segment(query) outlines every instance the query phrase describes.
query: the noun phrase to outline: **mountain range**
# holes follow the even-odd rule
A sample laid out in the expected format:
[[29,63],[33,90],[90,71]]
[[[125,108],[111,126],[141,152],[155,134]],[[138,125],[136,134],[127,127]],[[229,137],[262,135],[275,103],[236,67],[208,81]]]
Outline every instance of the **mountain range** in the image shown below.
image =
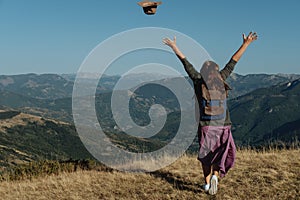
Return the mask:
[[244,144],[261,144],[278,140],[286,142],[293,138],[296,139],[300,137],[300,124],[298,123],[300,119],[300,79],[299,79],[282,84],[276,85],[266,88],[260,88],[230,101],[231,115],[234,122],[234,130],[233,132],[236,139]]
[[[74,74],[65,75],[49,74],[24,74],[20,75],[0,75],[0,134],[1,166],[9,166],[16,163],[45,158],[76,158],[91,157],[82,144],[74,127],[72,113],[72,96],[73,84],[76,77]],[[238,146],[251,146],[256,147],[269,145],[277,141],[288,143],[295,141],[300,135],[300,114],[299,110],[300,90],[300,75],[290,75],[278,74],[274,75],[264,74],[258,74],[242,75],[234,74],[227,80],[233,89],[230,93],[229,107],[231,111],[231,118],[233,122],[233,135]],[[130,102],[130,115],[135,123],[142,126],[147,125],[150,119],[148,113],[149,108],[156,103],[164,106],[168,115],[166,123],[162,130],[153,137],[141,139],[124,134],[118,127],[114,121],[110,107],[112,91],[121,76],[103,76],[99,81],[96,90],[96,109],[100,124],[114,143],[134,152],[144,152],[156,150],[167,144],[171,141],[179,126],[180,108],[176,98],[168,89],[155,84],[147,84],[139,89],[134,90]],[[197,151],[197,138],[189,150]],[[178,82],[176,78],[170,78],[162,81]],[[142,74],[137,78],[141,80],[146,75],[149,79],[149,74]],[[132,76],[130,82],[136,78]],[[94,81],[87,78],[87,82]]]

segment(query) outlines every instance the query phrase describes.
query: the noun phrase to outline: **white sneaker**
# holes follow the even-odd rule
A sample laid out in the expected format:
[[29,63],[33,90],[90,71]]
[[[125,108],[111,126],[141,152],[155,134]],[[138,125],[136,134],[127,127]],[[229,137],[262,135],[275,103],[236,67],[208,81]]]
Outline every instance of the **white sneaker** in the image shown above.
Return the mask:
[[202,184],[202,189],[206,192],[208,192],[210,187],[210,184],[204,184],[203,186]]
[[215,195],[217,192],[218,179],[216,175],[213,175],[210,182],[210,186],[209,191],[208,191],[210,195]]

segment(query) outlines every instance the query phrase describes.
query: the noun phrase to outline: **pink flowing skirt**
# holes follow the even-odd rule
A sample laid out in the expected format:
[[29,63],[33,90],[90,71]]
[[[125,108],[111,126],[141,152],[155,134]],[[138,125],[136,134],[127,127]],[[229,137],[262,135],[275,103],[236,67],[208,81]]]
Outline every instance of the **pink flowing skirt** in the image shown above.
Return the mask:
[[230,168],[232,168],[234,164],[236,151],[236,146],[235,146],[231,131],[231,126],[205,126],[203,127],[199,127],[198,133],[199,141],[200,146],[198,156],[198,160],[200,160],[202,164],[207,166],[216,165],[220,168],[220,177],[224,177]]

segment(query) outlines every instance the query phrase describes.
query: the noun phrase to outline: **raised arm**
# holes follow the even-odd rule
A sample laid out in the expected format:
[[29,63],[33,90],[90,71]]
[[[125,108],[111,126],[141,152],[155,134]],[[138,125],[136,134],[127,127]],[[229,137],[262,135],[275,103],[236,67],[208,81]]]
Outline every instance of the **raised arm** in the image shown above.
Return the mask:
[[234,54],[232,57],[233,60],[237,62],[239,61],[241,57],[244,53],[247,48],[252,42],[256,40],[258,36],[257,35],[254,31],[254,33],[250,32],[247,37],[244,33],[243,36],[243,43],[240,47]]
[[163,39],[163,43],[170,47],[171,47],[171,48],[177,56],[181,59],[185,59],[186,57],[180,50],[177,46],[176,43],[176,37],[174,37],[174,40],[168,39],[170,38],[165,38]]
[[240,59],[243,54],[247,48],[253,41],[257,39],[257,34],[255,33],[250,32],[248,36],[246,37],[244,33],[243,36],[243,43],[240,47],[234,54],[231,58],[229,62],[226,65],[220,72],[221,76],[222,76],[223,80],[226,80],[230,75],[233,71],[236,64]]
[[183,65],[185,70],[188,74],[191,79],[200,79],[201,77],[201,75],[193,66],[186,58],[186,57],[180,50],[177,46],[176,43],[176,38],[175,36],[173,40],[172,40],[168,38],[164,38],[163,41],[163,43],[170,47],[172,47],[171,48],[180,60],[181,61]]

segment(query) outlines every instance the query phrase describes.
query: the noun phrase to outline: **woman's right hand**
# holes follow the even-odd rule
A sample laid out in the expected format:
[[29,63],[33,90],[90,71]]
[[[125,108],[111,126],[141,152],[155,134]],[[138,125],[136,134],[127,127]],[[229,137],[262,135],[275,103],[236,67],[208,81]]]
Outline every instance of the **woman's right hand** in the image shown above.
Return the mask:
[[163,41],[164,44],[172,48],[173,50],[176,46],[176,37],[175,35],[173,40],[172,40],[168,38],[164,38]]
[[164,38],[163,41],[164,44],[172,48],[172,49],[175,53],[180,59],[184,59],[185,57],[185,56],[179,49],[176,44],[176,37],[175,35],[173,40],[172,40],[168,38]]

